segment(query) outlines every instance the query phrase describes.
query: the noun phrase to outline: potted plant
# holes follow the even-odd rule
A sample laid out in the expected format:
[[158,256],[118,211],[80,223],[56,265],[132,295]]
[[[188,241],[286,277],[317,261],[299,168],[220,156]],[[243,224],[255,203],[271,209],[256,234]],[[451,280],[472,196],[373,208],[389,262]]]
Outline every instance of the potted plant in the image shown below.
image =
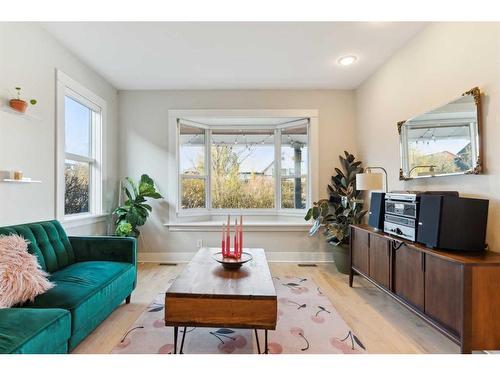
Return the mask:
[[339,156],[342,169],[335,168],[336,175],[331,178],[332,183],[328,187],[329,199],[323,199],[313,203],[313,207],[308,210],[304,220],[308,221],[312,219],[314,222],[309,232],[310,237],[316,234],[323,227],[323,233],[326,238],[327,243],[333,246],[333,257],[338,271],[345,274],[349,274],[349,259],[348,261],[350,234],[350,225],[360,223],[367,211],[363,209],[363,201],[359,199],[361,192],[355,189],[356,178],[356,174],[364,172],[361,166],[361,161],[355,161],[355,157],[346,151],[344,151],[345,157]]
[[[25,113],[28,106],[27,102],[21,99],[21,87],[14,87],[17,92],[17,98],[15,99],[11,99],[9,102],[10,107],[15,110],[22,113]],[[30,99],[29,103],[32,105],[36,105],[38,100],[34,99]]]
[[146,198],[159,199],[164,197],[156,190],[154,181],[147,174],[143,174],[137,185],[130,177],[125,177],[122,184],[122,188],[128,199],[122,205],[115,209],[113,213],[117,216],[115,234],[118,236],[127,236],[138,237],[140,233],[137,227],[144,225],[152,209],[150,205],[146,203]]

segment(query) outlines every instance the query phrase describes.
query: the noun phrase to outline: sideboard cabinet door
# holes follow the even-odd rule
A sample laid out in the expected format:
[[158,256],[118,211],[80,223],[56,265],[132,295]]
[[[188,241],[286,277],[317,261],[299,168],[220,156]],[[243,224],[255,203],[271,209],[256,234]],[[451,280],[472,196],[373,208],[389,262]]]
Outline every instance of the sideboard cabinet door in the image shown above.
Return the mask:
[[367,276],[369,275],[369,233],[365,231],[361,230],[352,230],[351,246],[352,256],[352,266]]
[[422,311],[424,310],[424,271],[423,266],[424,264],[423,253],[403,244],[394,251],[393,271],[394,275],[393,285],[394,293]]
[[390,288],[390,240],[382,236],[370,234],[370,243],[369,266],[370,267],[369,274],[370,277],[382,286],[388,289]]
[[463,292],[462,285],[463,281],[462,264],[439,258],[439,257],[426,254],[425,259],[425,313],[457,336],[461,337],[461,317],[461,313],[463,301]]

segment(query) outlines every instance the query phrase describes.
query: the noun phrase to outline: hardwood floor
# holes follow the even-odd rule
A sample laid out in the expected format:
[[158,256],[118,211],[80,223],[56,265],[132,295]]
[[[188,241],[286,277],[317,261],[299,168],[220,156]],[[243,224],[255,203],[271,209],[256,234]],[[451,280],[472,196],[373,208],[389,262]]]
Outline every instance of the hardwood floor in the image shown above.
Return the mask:
[[[279,276],[290,274],[304,276],[313,279],[328,297],[349,326],[353,329],[365,345],[370,353],[459,353],[459,347],[440,334],[427,324],[368,282],[359,277],[355,277],[354,288],[348,288],[348,277],[337,272],[333,264],[323,264],[316,267],[301,267],[292,263],[270,263],[272,275]],[[138,285],[132,296],[132,301],[129,305],[122,304],[119,308],[73,351],[73,353],[109,353],[119,340],[152,300],[155,295],[165,289],[166,282],[176,276],[185,265],[172,266],[149,263],[141,263],[138,268]]]

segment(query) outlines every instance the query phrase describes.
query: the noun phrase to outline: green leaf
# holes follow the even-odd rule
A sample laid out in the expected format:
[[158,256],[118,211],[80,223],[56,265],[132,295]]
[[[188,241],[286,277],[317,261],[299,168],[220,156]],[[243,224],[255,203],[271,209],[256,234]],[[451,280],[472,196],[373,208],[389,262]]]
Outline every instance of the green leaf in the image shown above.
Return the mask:
[[[129,185],[131,187],[135,197],[139,194],[137,187],[137,186],[133,180],[129,177],[125,177],[125,179],[124,179]],[[125,183],[124,186],[126,187]]]
[[340,169],[336,168],[335,169],[335,170],[340,177],[343,178],[341,177],[346,177],[344,174]]
[[115,233],[118,236],[127,236],[131,234],[132,230],[132,225],[129,223],[125,221],[123,221],[119,223],[116,228]]
[[308,221],[311,219],[312,215],[312,208],[310,208],[307,212],[304,218],[307,222]]
[[152,207],[148,204],[140,204],[140,206],[144,208],[150,212],[152,211]]
[[134,227],[135,227],[142,224],[139,224],[143,221],[139,212],[138,211],[136,207],[132,207],[129,211],[126,216],[126,220]]
[[329,207],[328,202],[322,202],[320,207],[321,209],[321,216],[324,217],[329,214]]
[[321,222],[318,218],[314,223],[312,227],[310,228],[309,232],[309,236],[314,236],[318,231],[321,225]]
[[143,184],[155,185],[153,179],[146,174],[142,174],[144,175],[141,175],[140,183]]
[[130,189],[125,188],[124,190],[127,196],[129,201],[133,201],[134,200],[130,191],[128,190]]
[[316,206],[312,208],[312,216],[314,220],[317,220],[320,214],[320,210],[319,207]]

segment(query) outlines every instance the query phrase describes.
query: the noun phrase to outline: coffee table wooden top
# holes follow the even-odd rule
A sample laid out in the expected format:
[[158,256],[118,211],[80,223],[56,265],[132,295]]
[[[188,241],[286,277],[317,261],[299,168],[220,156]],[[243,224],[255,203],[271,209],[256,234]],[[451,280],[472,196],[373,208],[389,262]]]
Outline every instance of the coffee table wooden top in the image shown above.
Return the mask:
[[254,259],[244,264],[239,270],[226,270],[211,257],[215,253],[220,252],[220,248],[201,248],[190,262],[176,279],[166,293],[166,297],[196,297],[222,299],[226,298],[235,299],[267,299],[276,300],[276,292],[268,265],[264,250],[256,248],[244,248],[243,251],[251,254]]

